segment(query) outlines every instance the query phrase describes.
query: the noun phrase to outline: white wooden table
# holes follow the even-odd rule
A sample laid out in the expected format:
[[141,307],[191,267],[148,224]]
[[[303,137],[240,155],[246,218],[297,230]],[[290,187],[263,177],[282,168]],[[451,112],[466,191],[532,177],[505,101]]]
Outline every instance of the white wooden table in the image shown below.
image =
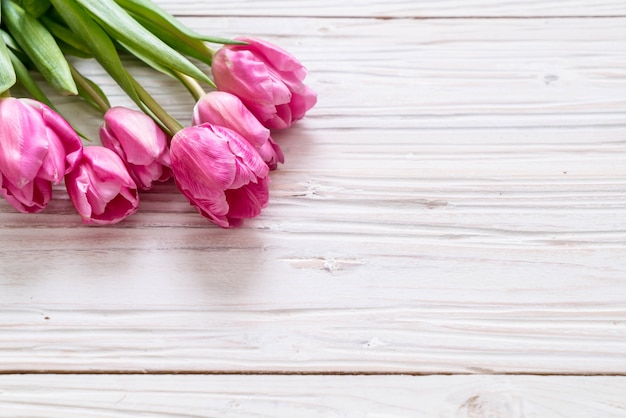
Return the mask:
[[[221,36],[253,35],[275,42],[297,55],[310,71],[308,82],[319,94],[319,104],[291,130],[274,135],[286,154],[286,163],[272,174],[270,207],[239,230],[221,230],[200,217],[170,183],[143,195],[139,213],[112,227],[84,227],[61,186],[47,211],[31,216],[16,213],[5,201],[0,202],[0,417],[598,417],[626,417],[626,3],[622,0],[535,0],[523,2],[460,0],[331,1],[241,0],[213,2],[158,0],[191,28]],[[178,118],[189,124],[193,99],[174,82],[129,63],[144,85]],[[91,135],[98,131],[99,115],[69,99],[59,99],[59,108]],[[88,62],[76,62],[85,74],[104,86],[114,104],[132,104],[97,66]]]

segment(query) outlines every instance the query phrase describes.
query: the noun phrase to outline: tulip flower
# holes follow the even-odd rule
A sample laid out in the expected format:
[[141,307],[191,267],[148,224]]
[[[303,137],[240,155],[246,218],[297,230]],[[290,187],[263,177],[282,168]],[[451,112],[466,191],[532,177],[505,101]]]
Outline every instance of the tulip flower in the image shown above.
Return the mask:
[[107,148],[99,146],[89,146],[84,149],[82,157],[75,169],[67,174],[65,178],[66,187],[71,200],[81,217],[84,223],[101,225],[117,223],[137,211],[139,202],[137,188],[121,158],[114,152]]
[[168,138],[164,131],[148,116],[144,113],[123,107],[112,107],[104,114],[104,122],[99,131],[101,141],[104,146],[116,152],[125,163],[131,176],[140,190],[150,190],[154,181],[166,181],[171,175],[169,151],[167,147]]
[[249,142],[236,132],[227,128],[207,123],[189,127],[178,132],[172,139],[170,147],[173,174],[177,186],[190,202],[202,215],[223,228],[236,227],[241,226],[243,219],[256,217],[267,204],[269,197],[269,168]]
[[207,123],[228,128],[236,132],[249,142],[257,151],[272,170],[276,168],[278,163],[284,163],[284,156],[280,148],[271,138],[269,129],[265,128],[245,106],[237,96],[227,92],[215,91],[206,94],[199,99],[193,110],[193,123],[197,125]]
[[64,175],[72,170],[82,155],[82,145],[80,139],[69,123],[45,104],[29,99],[19,99],[8,97],[0,100],[0,192],[14,208],[25,213],[35,213],[45,209],[51,198],[52,184],[59,184],[63,179]]
[[250,38],[237,38],[248,45],[225,45],[216,52],[212,65],[212,71],[218,90],[229,92],[239,97],[247,107],[263,125],[271,129],[281,129],[289,127],[316,104],[317,94],[303,83],[307,71],[292,54],[266,41]]

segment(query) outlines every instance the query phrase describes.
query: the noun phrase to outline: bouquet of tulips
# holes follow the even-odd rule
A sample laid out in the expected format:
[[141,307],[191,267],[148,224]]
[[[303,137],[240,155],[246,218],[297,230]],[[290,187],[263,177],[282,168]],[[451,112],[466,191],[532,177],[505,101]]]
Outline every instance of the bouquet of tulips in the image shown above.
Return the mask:
[[[152,188],[153,183],[173,179],[180,191],[204,217],[224,228],[240,226],[244,219],[256,217],[269,202],[269,172],[285,161],[280,146],[272,140],[271,130],[289,128],[316,104],[316,93],[304,84],[306,70],[294,56],[269,42],[253,38],[224,39],[196,33],[149,0],[0,0],[0,192],[16,210],[26,213],[42,212],[51,199],[53,185],[64,183],[71,201],[85,224],[115,224],[138,210],[140,192]],[[195,98],[191,126],[185,127],[165,111],[124,66],[123,54],[130,54],[149,66],[178,80]],[[72,95],[101,111],[104,119],[99,131],[101,145],[84,145],[79,132],[58,112],[31,75],[36,70],[60,95]],[[103,90],[73,66],[77,59],[95,59],[135,103],[138,109],[111,105]],[[30,97],[11,97],[11,88],[17,83]],[[193,62],[204,63],[211,67],[211,77]]]

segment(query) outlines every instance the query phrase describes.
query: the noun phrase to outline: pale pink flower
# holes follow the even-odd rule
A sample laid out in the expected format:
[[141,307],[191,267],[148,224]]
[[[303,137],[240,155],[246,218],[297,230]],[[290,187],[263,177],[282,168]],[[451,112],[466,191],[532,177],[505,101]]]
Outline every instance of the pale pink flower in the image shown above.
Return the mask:
[[82,154],[82,144],[77,134],[67,121],[47,106],[35,100],[11,98],[0,98],[0,192],[14,208],[22,212],[35,213],[44,209],[50,201],[52,193],[52,184],[59,184],[63,179],[64,175],[73,169]]
[[171,175],[169,150],[167,146],[168,138],[164,131],[148,116],[142,112],[123,107],[112,107],[105,113],[104,122],[99,131],[102,144],[117,153],[125,163],[131,176],[139,188],[143,190],[150,190],[154,181],[166,181]]
[[270,169],[275,169],[278,163],[284,163],[284,156],[279,146],[272,140],[269,129],[265,128],[245,106],[239,98],[231,93],[219,91],[214,91],[206,94],[200,98],[194,107],[193,114],[193,123],[197,125],[207,123],[228,128],[236,132],[249,142],[259,153]]
[[236,132],[230,129],[205,123],[183,129],[172,138],[170,149],[175,182],[180,190],[202,215],[223,228],[240,226],[245,218],[255,218],[267,204],[269,197],[269,168],[252,146]]
[[66,175],[65,180],[67,190],[71,200],[81,217],[83,222],[87,224],[96,224],[100,225],[116,223],[137,211],[139,203],[137,188],[121,158],[114,152],[104,147],[98,146],[89,146],[84,149],[82,157],[75,169]]
[[289,127],[315,105],[317,98],[316,93],[302,82],[308,73],[301,63],[290,53],[267,41],[243,37],[237,39],[247,43],[247,45],[225,45],[216,52],[212,64],[212,72],[218,89],[232,93],[239,97],[247,107],[263,125],[271,129],[281,129]]

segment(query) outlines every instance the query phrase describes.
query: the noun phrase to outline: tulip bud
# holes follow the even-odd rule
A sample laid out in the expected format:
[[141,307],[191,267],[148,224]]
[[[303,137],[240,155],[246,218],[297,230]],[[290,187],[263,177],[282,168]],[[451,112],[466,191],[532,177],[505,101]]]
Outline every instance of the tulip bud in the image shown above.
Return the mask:
[[91,146],[85,148],[81,159],[75,169],[66,175],[65,182],[70,199],[80,215],[84,223],[101,225],[116,223],[137,211],[139,203],[137,188],[122,160],[115,152],[100,146]]
[[125,163],[131,176],[139,188],[143,190],[150,190],[154,181],[166,181],[171,176],[169,151],[167,147],[168,137],[152,119],[144,113],[122,107],[112,107],[105,113],[104,122],[99,131],[102,144],[117,153]]
[[64,175],[73,169],[82,154],[82,144],[79,137],[67,121],[47,106],[39,102],[28,99],[2,98],[0,104],[0,192],[14,208],[25,213],[35,213],[45,209],[51,198],[52,184],[59,184],[63,179]]
[[269,169],[254,148],[236,132],[230,129],[205,123],[183,129],[172,138],[170,149],[175,182],[180,190],[202,215],[223,228],[241,226],[243,219],[256,217],[267,204],[269,197]]
[[236,95],[264,126],[273,129],[281,129],[289,127],[316,104],[317,94],[303,83],[307,73],[301,63],[290,53],[266,41],[249,38],[237,38],[248,45],[225,45],[217,51],[213,59],[212,70],[218,90],[229,92]]
[[245,106],[237,96],[227,92],[213,91],[202,96],[195,105],[193,112],[193,123],[197,125],[204,123],[208,123],[230,129],[236,132],[249,142],[259,153],[270,169],[275,169],[278,163],[284,163],[284,156],[280,148],[271,138],[269,129],[265,128]]

